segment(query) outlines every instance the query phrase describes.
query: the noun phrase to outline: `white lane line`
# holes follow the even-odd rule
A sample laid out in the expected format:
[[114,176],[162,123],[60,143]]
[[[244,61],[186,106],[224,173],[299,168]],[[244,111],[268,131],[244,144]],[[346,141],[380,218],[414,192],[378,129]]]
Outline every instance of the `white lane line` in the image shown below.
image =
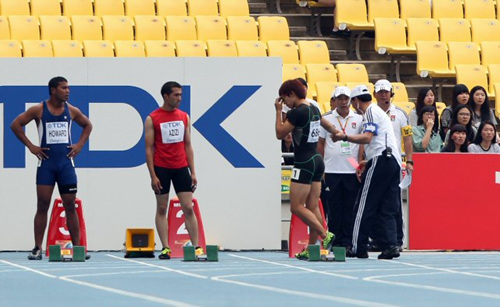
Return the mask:
[[138,293],[131,292],[103,286],[87,282],[80,281],[74,280],[69,277],[65,276],[60,277],[50,274],[34,269],[7,261],[1,259],[0,262],[15,267],[34,273],[47,277],[57,279],[87,287],[93,288],[99,290],[130,297],[162,304],[165,305],[182,307],[197,306],[177,301],[170,300]]
[[212,277],[211,279],[217,281],[237,285],[259,289],[274,292],[291,295],[305,297],[317,300],[319,299],[341,303],[362,306],[378,307],[381,306],[394,306],[396,305],[382,304],[378,303],[347,298],[335,296],[325,295],[316,293],[299,291],[295,290],[290,290],[282,288],[267,286],[256,284],[225,279],[230,278],[241,277],[241,275],[234,274],[236,275],[229,275]]
[[229,256],[242,259],[270,264],[280,266],[306,271],[308,272],[337,277],[355,280],[357,280],[360,278],[347,275],[333,273],[310,269],[308,268],[291,265],[276,262],[265,260],[236,255],[234,254],[229,254]]
[[415,267],[438,271],[449,273],[464,275],[476,277],[487,278],[487,279],[500,280],[500,277],[481,274],[479,274],[468,272],[464,272],[450,269],[433,267],[425,265],[423,265],[408,263],[395,260],[390,260],[394,263]]
[[133,263],[140,264],[151,267],[158,268],[162,270],[163,270],[180,274],[192,277],[203,279],[208,279],[208,277],[202,275],[191,273],[184,271],[173,269],[167,267],[156,265],[149,263],[130,259],[126,258],[119,257],[109,254],[105,255],[122,261],[125,261]]

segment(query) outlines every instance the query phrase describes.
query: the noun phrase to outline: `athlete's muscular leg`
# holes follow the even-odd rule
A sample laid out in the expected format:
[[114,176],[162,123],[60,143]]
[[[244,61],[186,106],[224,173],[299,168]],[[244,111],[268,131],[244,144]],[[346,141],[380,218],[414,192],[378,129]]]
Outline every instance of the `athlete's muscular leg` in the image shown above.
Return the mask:
[[[309,195],[311,191],[311,185],[292,182],[290,188],[290,206],[291,212],[299,217],[305,224],[309,226],[311,235],[310,235],[310,239],[314,239],[314,242],[309,243],[315,243],[317,238],[318,235],[320,235],[322,239],[326,237],[326,232],[321,223],[315,211],[318,210],[318,199],[316,199],[316,204],[314,208],[313,201],[309,201],[308,208],[304,207],[304,205],[308,200]],[[319,199],[319,191],[315,191],[317,192],[317,196]],[[315,236],[316,238],[311,238]]]
[[182,209],[185,217],[185,222],[186,228],[190,236],[192,245],[196,247],[199,243],[198,232],[198,222],[195,214],[193,209],[192,200],[192,192],[180,192],[176,194],[181,204]]
[[155,218],[155,222],[158,234],[163,247],[168,247],[168,223],[167,219],[168,201],[169,194],[164,194],[162,195],[156,195],[156,200],[157,206]]
[[[306,208],[310,210],[315,216],[320,225],[323,225],[323,220],[320,209],[318,204],[321,191],[321,182],[312,182],[310,191],[306,201]],[[309,244],[315,244],[319,236],[323,237],[326,232],[323,227],[321,233],[311,228],[310,233]]]
[[34,231],[35,245],[41,249],[43,241],[45,231],[47,223],[47,213],[50,206],[51,199],[54,187],[49,185],[37,185],[37,209],[34,220]]
[[76,193],[68,193],[66,194],[61,194],[61,198],[63,202],[63,206],[65,211],[66,216],[66,220],[67,226],[71,236],[73,246],[80,246],[80,228],[78,215],[76,211],[75,201],[76,199]]

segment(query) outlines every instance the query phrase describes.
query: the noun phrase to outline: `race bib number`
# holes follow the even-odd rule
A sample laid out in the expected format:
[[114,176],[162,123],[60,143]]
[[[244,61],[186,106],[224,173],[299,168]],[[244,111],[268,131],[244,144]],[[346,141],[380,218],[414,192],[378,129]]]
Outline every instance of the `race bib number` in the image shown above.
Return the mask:
[[311,122],[310,123],[309,130],[309,134],[307,142],[309,143],[313,143],[318,142],[319,138],[320,130],[320,121],[313,121]]
[[60,144],[69,143],[69,123],[67,122],[50,122],[46,123],[46,143],[49,144]]
[[183,121],[174,121],[170,122],[160,123],[160,126],[162,138],[162,143],[167,144],[182,142],[184,138],[184,133],[185,129]]
[[292,174],[291,178],[295,180],[298,180],[300,176],[300,169],[294,168],[292,170]]

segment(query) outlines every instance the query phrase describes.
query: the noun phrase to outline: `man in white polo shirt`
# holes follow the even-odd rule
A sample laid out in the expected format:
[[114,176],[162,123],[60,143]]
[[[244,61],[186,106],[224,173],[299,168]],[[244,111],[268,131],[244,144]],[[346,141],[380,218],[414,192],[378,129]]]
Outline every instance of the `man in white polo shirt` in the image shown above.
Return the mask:
[[391,259],[401,256],[397,245],[396,214],[398,209],[396,205],[399,191],[399,186],[402,160],[398,152],[398,146],[390,120],[383,110],[371,102],[372,98],[368,88],[362,84],[354,88],[351,93],[351,103],[358,112],[363,115],[363,129],[361,134],[351,135],[340,132],[333,137],[334,140],[361,144],[365,144],[366,161],[360,162],[363,172],[360,190],[355,206],[355,216],[353,232],[352,248],[347,251],[347,257],[368,258],[367,245],[371,227],[373,222],[380,223],[382,228],[380,240],[382,252],[377,258],[382,259]]
[[[356,169],[350,161],[349,163],[349,158],[357,162],[362,160],[363,152],[363,145],[343,141],[333,142],[331,138],[331,134],[324,129],[320,127],[320,136],[318,144],[318,151],[324,157],[325,167],[325,187],[328,191],[325,205],[328,213],[328,229],[336,235],[334,242],[334,246],[350,247],[352,244],[353,211],[360,183],[356,174]],[[333,106],[337,105],[333,110],[325,114],[324,118],[333,124],[337,130],[349,135],[360,134],[362,130],[362,116],[354,112],[350,107],[350,89],[345,86],[339,86],[333,91],[331,101]]]

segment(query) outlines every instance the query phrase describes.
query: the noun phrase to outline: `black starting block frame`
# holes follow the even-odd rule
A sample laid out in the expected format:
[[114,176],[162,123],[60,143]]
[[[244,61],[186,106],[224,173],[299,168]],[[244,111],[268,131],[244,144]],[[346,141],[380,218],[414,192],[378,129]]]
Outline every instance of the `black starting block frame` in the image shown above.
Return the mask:
[[200,261],[217,262],[218,260],[218,246],[216,245],[207,245],[206,248],[206,254],[200,255],[196,255],[194,246],[184,246],[183,249],[184,255],[183,260],[186,261]]

